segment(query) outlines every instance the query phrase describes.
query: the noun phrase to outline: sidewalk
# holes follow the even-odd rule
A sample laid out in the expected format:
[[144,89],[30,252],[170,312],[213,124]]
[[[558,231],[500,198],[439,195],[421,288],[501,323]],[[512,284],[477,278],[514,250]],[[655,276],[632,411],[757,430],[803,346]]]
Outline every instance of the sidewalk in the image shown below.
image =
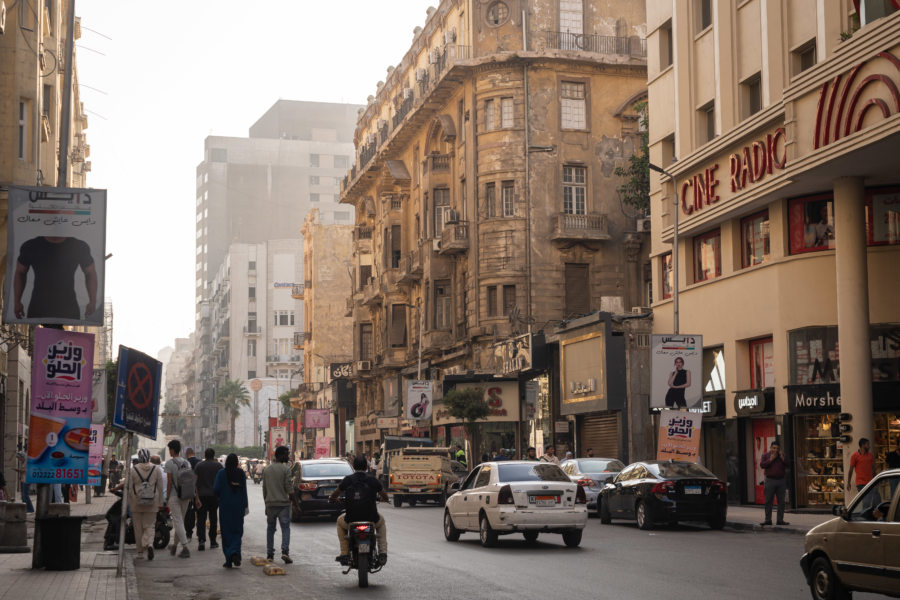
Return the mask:
[[[124,577],[116,577],[117,552],[103,552],[103,538],[106,527],[105,513],[118,498],[111,494],[91,498],[91,504],[84,503],[84,494],[79,492],[79,502],[70,504],[70,515],[85,517],[81,533],[80,569],[69,571],[31,570],[32,554],[0,554],[0,599],[31,600],[57,599],[64,597],[70,600],[138,600],[136,581],[133,563],[134,546],[126,546]],[[34,513],[29,513],[26,518],[28,545],[32,547],[34,531]]]
[[[834,518],[831,514],[807,513],[792,512],[788,511],[785,514],[785,520],[789,525],[760,526],[764,519],[764,506],[748,506],[728,505],[726,527],[739,530],[770,531],[805,535],[811,529],[819,524]],[[777,509],[773,507],[773,521],[776,517]]]

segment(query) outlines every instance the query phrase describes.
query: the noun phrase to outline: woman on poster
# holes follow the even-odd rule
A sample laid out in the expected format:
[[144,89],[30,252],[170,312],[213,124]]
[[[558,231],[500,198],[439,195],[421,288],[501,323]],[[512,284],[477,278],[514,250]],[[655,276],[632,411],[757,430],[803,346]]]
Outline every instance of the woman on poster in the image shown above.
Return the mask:
[[684,360],[681,356],[674,358],[674,366],[675,370],[671,373],[668,379],[668,384],[669,388],[665,397],[665,406],[668,407],[686,408],[685,394],[685,390],[691,386],[691,376],[690,371],[684,369]]

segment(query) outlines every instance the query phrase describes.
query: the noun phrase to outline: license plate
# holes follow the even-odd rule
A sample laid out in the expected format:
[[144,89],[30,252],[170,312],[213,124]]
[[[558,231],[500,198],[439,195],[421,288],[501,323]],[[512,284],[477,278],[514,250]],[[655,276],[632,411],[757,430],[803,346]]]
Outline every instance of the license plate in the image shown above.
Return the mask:
[[358,551],[361,553],[368,553],[369,551],[369,543],[359,543],[358,547]]
[[688,495],[702,495],[702,487],[698,485],[694,486],[685,486],[684,493]]
[[419,487],[411,487],[407,489],[410,492],[421,492],[423,488]]
[[535,502],[536,506],[553,506],[557,504],[559,497],[557,496],[535,496]]
[[337,488],[333,487],[324,487],[320,489],[322,493],[323,494],[331,494]]

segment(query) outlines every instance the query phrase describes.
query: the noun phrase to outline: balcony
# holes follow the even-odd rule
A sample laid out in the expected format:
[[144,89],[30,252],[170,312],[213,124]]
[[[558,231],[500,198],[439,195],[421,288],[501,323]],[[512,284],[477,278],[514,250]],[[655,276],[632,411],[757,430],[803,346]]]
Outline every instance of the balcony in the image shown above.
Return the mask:
[[468,223],[464,221],[453,223],[449,223],[443,229],[441,235],[441,241],[440,254],[444,255],[459,254],[467,251],[469,246],[469,232]]
[[352,296],[351,297],[346,298],[346,308],[345,317],[353,317],[353,310],[355,306],[355,302]]
[[560,213],[557,217],[557,225],[550,239],[557,241],[605,241],[611,238],[608,232],[607,219],[606,215],[591,215]]
[[370,306],[376,305],[381,303],[383,296],[382,288],[380,282],[373,278],[370,278],[369,282],[362,288],[361,294],[362,298],[361,302],[363,305]]
[[269,364],[290,364],[299,363],[302,361],[302,357],[299,355],[266,355],[266,362]]
[[292,284],[291,294],[292,298],[297,299],[303,299],[305,291],[305,284],[297,283]]
[[243,335],[248,336],[256,337],[262,335],[263,331],[261,327],[254,325],[244,325],[243,328]]
[[423,175],[429,172],[438,173],[449,173],[451,164],[451,154],[432,154],[426,156],[423,162]]
[[647,58],[646,39],[635,37],[626,37],[606,36],[591,34],[581,34],[566,32],[555,32],[550,31],[545,32],[547,46],[554,49],[589,52],[598,54],[626,56]]
[[401,272],[399,283],[407,283],[420,280],[423,272],[422,248],[419,248],[410,252],[402,258],[400,270]]
[[295,332],[293,339],[293,349],[303,349],[305,343],[311,340],[311,332]]
[[373,227],[369,226],[357,226],[353,232],[353,237],[354,241],[363,240],[372,240]]

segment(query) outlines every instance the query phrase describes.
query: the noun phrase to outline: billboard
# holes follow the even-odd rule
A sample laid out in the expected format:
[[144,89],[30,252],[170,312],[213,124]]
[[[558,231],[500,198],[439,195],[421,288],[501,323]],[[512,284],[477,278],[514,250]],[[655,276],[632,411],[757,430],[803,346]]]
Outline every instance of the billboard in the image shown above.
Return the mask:
[[702,372],[703,344],[701,335],[665,334],[666,335],[651,335],[651,408],[693,408],[699,406],[702,400]]
[[107,419],[107,373],[105,368],[93,368],[92,391],[92,423],[104,423]]
[[328,436],[317,436],[315,440],[315,458],[317,459],[326,457],[329,455],[330,451],[331,438]]
[[32,369],[32,392],[30,410],[26,479],[27,483],[86,483],[91,430],[91,405],[94,334],[69,332],[60,329],[38,328],[34,332],[34,361]]
[[92,424],[90,427],[90,440],[88,464],[88,471],[87,484],[91,486],[100,486],[103,457],[104,424]]
[[113,419],[113,425],[127,431],[143,435],[155,440],[157,435],[161,373],[162,364],[151,357],[136,350],[120,345],[119,352],[115,408]]
[[423,420],[430,419],[432,414],[433,400],[433,382],[425,380],[408,380],[406,384],[405,418],[409,420]]
[[304,414],[304,426],[308,429],[327,429],[330,425],[330,409],[307,409]]
[[657,460],[678,460],[692,462],[697,462],[698,458],[701,429],[702,414],[668,409],[660,412],[660,423],[658,435],[658,441]]
[[287,428],[282,426],[270,427],[270,438],[271,443],[270,454],[274,453],[274,449],[280,446],[284,446],[288,445],[287,432]]
[[5,323],[52,324],[99,326],[103,324],[106,191],[92,189],[9,186],[7,257],[7,277],[5,282],[3,319]]
[[493,372],[503,375],[515,374],[532,368],[532,334],[527,333],[497,343],[492,346],[492,356],[494,365]]

